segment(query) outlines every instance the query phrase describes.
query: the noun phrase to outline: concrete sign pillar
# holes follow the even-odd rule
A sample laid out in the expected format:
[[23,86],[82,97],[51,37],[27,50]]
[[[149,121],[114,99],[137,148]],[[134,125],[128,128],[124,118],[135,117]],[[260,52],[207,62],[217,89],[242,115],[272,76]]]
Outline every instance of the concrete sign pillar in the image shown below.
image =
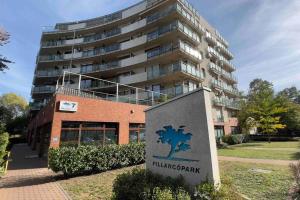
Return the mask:
[[150,108],[146,110],[146,168],[155,173],[176,178],[181,175],[185,178],[186,182],[192,186],[196,185],[204,181],[208,180],[212,182],[216,185],[220,183],[219,170],[217,155],[216,143],[215,139],[211,107],[210,89],[206,88],[201,88],[194,91],[177,97],[169,101]]

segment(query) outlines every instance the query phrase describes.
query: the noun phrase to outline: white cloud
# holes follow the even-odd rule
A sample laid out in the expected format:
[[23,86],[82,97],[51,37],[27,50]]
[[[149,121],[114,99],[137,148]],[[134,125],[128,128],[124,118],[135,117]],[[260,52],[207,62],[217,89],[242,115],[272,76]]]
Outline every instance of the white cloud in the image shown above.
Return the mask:
[[294,85],[300,88],[300,65],[299,61],[300,55],[300,1],[296,0],[283,1],[277,0],[266,0],[262,1],[252,1],[259,4],[252,6],[251,12],[247,12],[246,17],[242,18],[241,26],[237,27],[232,34],[231,41],[233,41],[233,45],[238,46],[236,54],[236,58],[235,62],[238,66],[238,76],[242,78],[241,83],[241,88],[245,90],[248,86],[249,81],[257,77],[272,81],[277,90]]

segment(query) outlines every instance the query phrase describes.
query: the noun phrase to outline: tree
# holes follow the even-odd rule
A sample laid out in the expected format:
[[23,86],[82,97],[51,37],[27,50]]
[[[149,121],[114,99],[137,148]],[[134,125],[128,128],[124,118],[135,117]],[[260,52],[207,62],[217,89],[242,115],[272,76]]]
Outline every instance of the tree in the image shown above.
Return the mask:
[[278,96],[284,97],[291,101],[295,103],[300,104],[300,91],[295,87],[289,87],[291,88],[286,88],[278,93]]
[[[0,46],[2,46],[8,43],[9,42],[9,38],[10,36],[4,29],[0,27]],[[8,64],[13,62],[11,61],[5,57],[0,54],[0,71],[4,71],[4,70],[8,69]]]
[[20,117],[27,114],[28,106],[28,104],[26,100],[22,97],[13,93],[7,93],[9,94],[5,94],[0,97],[0,123],[1,123],[6,126],[6,125],[14,120],[18,117]]
[[246,129],[249,128],[249,118],[252,118],[251,122],[251,126],[255,124],[260,131],[265,134],[268,134],[270,142],[270,134],[277,133],[277,130],[285,127],[285,124],[282,124],[280,120],[280,115],[288,111],[287,109],[280,104],[275,97],[272,83],[261,79],[254,79],[250,84],[249,92],[245,101],[241,106],[241,110],[239,115],[240,125]]
[[294,101],[295,99],[295,95],[289,95],[286,93],[286,89],[280,92],[279,92],[276,98],[277,100],[281,105],[281,106],[286,108],[287,110],[287,112],[283,113],[280,115],[282,123],[286,124],[286,131],[289,132],[299,131],[300,129],[300,104],[299,104]]

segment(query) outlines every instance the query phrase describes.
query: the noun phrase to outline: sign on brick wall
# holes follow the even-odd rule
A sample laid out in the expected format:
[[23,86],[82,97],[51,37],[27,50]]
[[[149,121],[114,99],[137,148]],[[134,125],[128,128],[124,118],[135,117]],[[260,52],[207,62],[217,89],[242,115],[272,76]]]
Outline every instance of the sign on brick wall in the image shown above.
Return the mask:
[[65,101],[60,101],[59,106],[59,110],[61,111],[72,112],[76,112],[78,108],[78,104],[77,102]]

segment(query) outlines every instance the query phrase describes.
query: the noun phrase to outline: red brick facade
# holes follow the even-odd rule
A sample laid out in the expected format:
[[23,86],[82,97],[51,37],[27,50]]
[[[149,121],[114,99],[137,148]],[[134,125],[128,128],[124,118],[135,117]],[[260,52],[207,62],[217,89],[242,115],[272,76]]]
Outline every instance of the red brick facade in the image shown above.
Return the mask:
[[[46,107],[41,110],[37,115],[30,123],[28,129],[28,140],[34,149],[37,147],[36,141],[39,139],[37,137],[43,138],[43,136],[37,134],[38,129],[41,131],[46,124],[51,124],[50,143],[50,147],[58,147],[59,145],[62,121],[69,121],[92,122],[113,122],[119,124],[118,144],[127,144],[129,141],[129,123],[145,123],[145,116],[144,111],[147,107],[147,106],[116,102],[96,99],[92,99],[74,96],[69,96],[60,94],[56,94]],[[59,102],[62,100],[67,101],[78,102],[78,110],[75,112],[65,112],[59,111]]]

